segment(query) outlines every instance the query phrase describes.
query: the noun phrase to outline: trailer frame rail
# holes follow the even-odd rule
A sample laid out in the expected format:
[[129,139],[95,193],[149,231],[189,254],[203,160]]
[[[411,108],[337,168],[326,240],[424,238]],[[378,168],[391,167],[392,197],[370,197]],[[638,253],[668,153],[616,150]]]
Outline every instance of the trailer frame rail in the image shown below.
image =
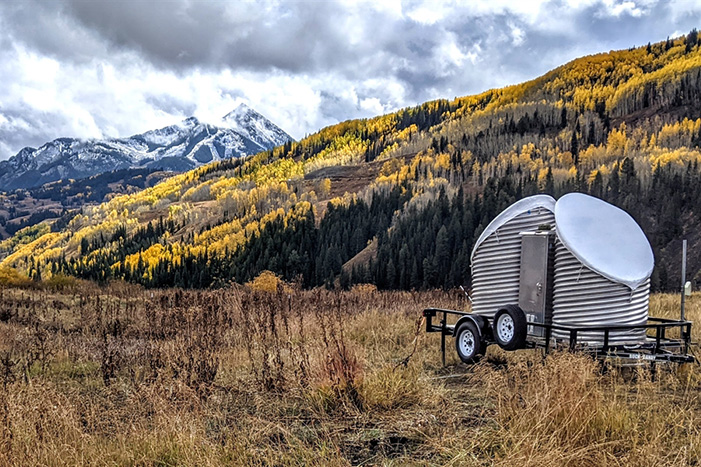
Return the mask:
[[[648,317],[647,324],[635,325],[588,326],[575,327],[527,321],[527,325],[544,329],[545,338],[530,338],[527,342],[526,348],[543,348],[546,355],[555,347],[565,348],[571,351],[581,351],[600,359],[613,358],[642,362],[659,362],[692,363],[696,361],[695,357],[689,353],[691,344],[691,321],[652,317]],[[425,328],[427,333],[441,332],[441,351],[443,364],[445,365],[445,336],[454,336],[455,326],[448,323],[448,315],[454,315],[460,318],[480,316],[491,324],[491,318],[462,311],[431,307],[423,310],[423,315],[426,319]],[[644,329],[648,337],[646,342],[634,345],[610,344],[610,335],[612,331],[631,331]],[[603,332],[603,346],[594,346],[576,342],[579,334],[585,332]],[[566,332],[569,336],[568,340],[553,341],[553,330]],[[679,338],[668,338],[668,330],[679,328]],[[487,345],[496,343],[489,331],[483,338]],[[435,324],[434,319],[440,315],[440,322]],[[647,333],[654,329],[652,335]]]

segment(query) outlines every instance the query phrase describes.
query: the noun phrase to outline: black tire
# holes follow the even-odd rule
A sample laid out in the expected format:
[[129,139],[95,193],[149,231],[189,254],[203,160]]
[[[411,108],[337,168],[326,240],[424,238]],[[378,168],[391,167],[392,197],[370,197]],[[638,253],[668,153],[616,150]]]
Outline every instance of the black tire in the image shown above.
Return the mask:
[[525,314],[517,305],[506,305],[495,314],[492,326],[493,337],[501,348],[510,351],[519,349],[525,346],[527,331],[527,322]]
[[457,354],[462,361],[469,364],[477,362],[484,352],[484,345],[480,338],[480,334],[474,323],[470,321],[465,321],[460,325],[455,334],[455,343]]

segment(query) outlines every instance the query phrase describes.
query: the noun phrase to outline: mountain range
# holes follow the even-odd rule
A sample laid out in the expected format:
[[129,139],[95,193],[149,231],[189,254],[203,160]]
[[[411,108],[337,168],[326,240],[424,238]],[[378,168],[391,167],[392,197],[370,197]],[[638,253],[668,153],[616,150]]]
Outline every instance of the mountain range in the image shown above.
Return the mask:
[[[437,100],[369,119],[349,120],[322,129],[306,138],[246,157],[215,161],[191,171],[148,181],[131,174],[121,194],[106,194],[100,204],[80,206],[34,224],[39,215],[13,216],[9,239],[0,243],[0,268],[13,268],[37,280],[59,273],[96,281],[123,280],[151,287],[208,288],[248,282],[266,270],[309,287],[373,283],[380,289],[452,288],[471,284],[470,265],[471,248],[492,219],[514,201],[537,192],[556,196],[581,191],[605,200],[629,212],[647,235],[655,254],[655,269],[650,279],[652,291],[675,291],[680,281],[681,238],[689,240],[687,279],[701,286],[701,42],[695,29],[688,35],[645,46],[578,58],[530,81],[451,100]],[[0,197],[0,210],[6,201],[8,215],[23,191]],[[62,202],[66,192],[50,189]]]
[[110,171],[131,168],[148,168],[180,172],[192,169],[206,163],[253,154],[292,141],[290,136],[262,115],[246,105],[242,104],[225,116],[216,126],[191,117],[173,125],[124,138],[89,140],[70,138],[58,138],[37,148],[26,147],[13,157],[0,163],[0,190],[8,191],[20,188],[31,188],[62,179],[79,179]]

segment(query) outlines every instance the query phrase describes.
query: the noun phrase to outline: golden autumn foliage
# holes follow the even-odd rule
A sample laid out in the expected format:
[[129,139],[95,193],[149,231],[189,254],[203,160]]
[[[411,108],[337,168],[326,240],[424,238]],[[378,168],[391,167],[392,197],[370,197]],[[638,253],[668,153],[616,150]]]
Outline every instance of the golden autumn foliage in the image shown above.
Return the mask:
[[4,267],[0,267],[0,286],[7,287],[12,287],[23,288],[32,287],[34,283],[30,278],[22,274],[14,268]]
[[280,287],[286,293],[291,293],[292,289],[277,275],[270,271],[266,270],[263,271],[251,281],[247,282],[245,285],[253,290],[271,293],[277,293]]
[[[60,232],[52,232],[48,223],[24,229],[0,244],[3,266],[28,271],[34,262],[44,266],[58,258],[88,261],[122,247],[125,240],[113,237],[123,228],[127,239],[153,221],[172,220],[177,228],[159,236],[154,244],[144,244],[108,266],[132,268],[140,262],[152,270],[163,258],[176,262],[186,254],[224,255],[237,249],[274,219],[283,219],[325,206],[331,196],[342,194],[342,185],[330,179],[325,167],[373,165],[364,185],[352,189],[370,192],[396,186],[409,187],[420,202],[438,192],[441,187],[461,185],[477,192],[489,177],[515,176],[516,180],[534,179],[542,189],[549,183],[605,183],[622,159],[630,159],[642,181],[649,180],[654,171],[665,166],[680,169],[700,161],[701,119],[652,112],[673,107],[701,86],[701,52],[698,46],[687,47],[683,38],[644,47],[598,54],[577,59],[531,81],[449,101],[439,100],[369,119],[346,121],[323,129],[305,138],[244,159],[217,162],[174,176],[140,192],[117,196],[98,206],[86,207]],[[93,251],[83,256],[80,246],[88,241]],[[333,202],[346,204],[353,196],[340,197]]]

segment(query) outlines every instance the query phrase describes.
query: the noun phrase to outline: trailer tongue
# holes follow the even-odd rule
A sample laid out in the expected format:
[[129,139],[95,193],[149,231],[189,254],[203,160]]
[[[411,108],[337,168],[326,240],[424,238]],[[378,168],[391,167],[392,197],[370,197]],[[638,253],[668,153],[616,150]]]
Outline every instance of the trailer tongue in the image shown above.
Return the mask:
[[[473,293],[473,313],[435,308],[425,308],[426,332],[440,332],[442,355],[445,363],[445,336],[454,336],[457,354],[463,362],[473,363],[482,356],[489,345],[496,344],[506,350],[540,347],[547,353],[556,346],[586,352],[598,357],[639,361],[684,363],[696,361],[690,353],[691,323],[683,318],[679,320],[648,317],[650,282],[654,259],[650,245],[641,229],[627,213],[603,201],[583,194],[573,193],[562,197],[558,202],[546,195],[536,195],[513,204],[493,220],[476,243],[472,255]],[[440,323],[433,322],[438,315]]]

